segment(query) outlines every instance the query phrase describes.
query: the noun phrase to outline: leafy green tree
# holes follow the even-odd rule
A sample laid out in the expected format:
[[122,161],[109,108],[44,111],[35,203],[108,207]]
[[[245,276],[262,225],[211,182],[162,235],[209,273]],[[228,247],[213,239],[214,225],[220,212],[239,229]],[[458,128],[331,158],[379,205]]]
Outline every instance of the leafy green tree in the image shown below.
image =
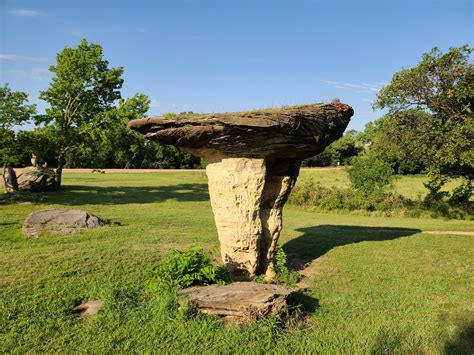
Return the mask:
[[366,197],[374,193],[383,191],[384,187],[390,184],[393,178],[393,170],[389,164],[378,158],[373,154],[369,152],[354,159],[353,165],[348,171],[350,181],[355,189],[362,192]]
[[32,104],[28,104],[28,96],[26,93],[19,91],[12,91],[7,84],[0,88],[0,158],[4,167],[3,176],[5,175],[5,169],[7,165],[15,164],[19,164],[19,158],[17,152],[17,145],[15,132],[12,130],[13,126],[21,124],[30,120],[32,116],[36,113],[36,107]]
[[0,88],[0,129],[11,129],[15,125],[19,125],[31,119],[32,115],[36,114],[36,107],[32,104],[28,104],[28,96],[26,93],[19,91],[12,91],[7,84]]
[[146,141],[143,136],[129,129],[127,125],[130,120],[145,117],[150,106],[151,101],[146,95],[138,93],[134,96],[125,100],[120,99],[119,104],[116,108],[108,112],[106,116],[110,129],[107,130],[105,140],[109,149],[107,153],[107,165],[124,168],[130,168],[145,167],[141,165],[146,159],[147,152],[149,154],[151,147],[154,155],[154,150],[151,142]]
[[472,190],[472,180],[474,176],[474,65],[470,60],[470,56],[473,50],[467,45],[451,49],[443,54],[438,48],[434,48],[429,52],[424,54],[421,61],[416,67],[402,70],[394,74],[390,83],[379,92],[373,108],[388,109],[391,119],[401,126],[407,117],[399,114],[410,112],[409,110],[423,111],[427,114],[423,116],[422,129],[415,131],[407,126],[403,127],[407,135],[411,133],[414,147],[420,147],[417,151],[417,156],[422,156],[432,182],[440,189],[440,176],[446,181],[449,177],[464,177],[464,188],[460,189],[466,197],[465,191]]
[[339,164],[346,165],[350,164],[353,157],[357,156],[363,149],[362,145],[358,141],[358,132],[354,130],[348,130],[344,136],[330,144],[323,152],[316,156],[305,160],[302,166],[328,166],[332,165],[334,166]]
[[121,98],[120,89],[123,82],[122,76],[123,67],[109,68],[109,62],[103,59],[103,51],[101,46],[82,39],[79,45],[75,48],[65,47],[57,56],[56,66],[51,66],[49,70],[55,74],[47,90],[40,92],[40,98],[48,102],[50,106],[46,111],[46,115],[37,118],[36,123],[48,123],[53,122],[55,128],[58,132],[59,142],[57,173],[57,189],[61,184],[62,170],[65,164],[68,151],[71,147],[75,147],[83,141],[85,137],[93,135],[104,126],[104,113],[113,108],[114,103]]
[[29,131],[20,131],[17,135],[17,156],[21,165],[28,165],[32,154],[36,154],[39,165],[45,163],[49,166],[55,166],[57,163],[57,153],[59,149],[59,138],[58,133],[53,126],[46,126],[42,127],[37,127],[36,129]]
[[386,115],[379,119],[373,122],[369,122],[361,135],[361,139],[369,145],[370,151],[383,161],[390,163],[396,172],[400,174],[408,174],[419,173],[426,170],[426,166],[430,164],[430,157],[434,155],[433,146],[431,145],[432,139],[421,141],[417,140],[419,136],[435,136],[436,132],[432,131],[430,127],[431,117],[427,112],[414,109],[410,109],[402,112]]
[[358,155],[361,151],[362,147],[358,145],[357,140],[357,131],[353,130],[349,130],[345,135],[331,144],[328,148],[328,153],[330,153],[332,158],[331,161],[332,165],[337,165],[337,163],[344,165],[350,163],[352,158]]

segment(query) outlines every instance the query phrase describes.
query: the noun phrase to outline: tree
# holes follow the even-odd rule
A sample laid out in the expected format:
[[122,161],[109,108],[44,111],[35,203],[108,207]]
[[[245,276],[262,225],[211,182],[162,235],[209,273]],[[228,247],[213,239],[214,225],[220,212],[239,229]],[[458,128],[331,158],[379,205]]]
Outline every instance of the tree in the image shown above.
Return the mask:
[[38,164],[43,164],[45,163],[49,166],[53,166],[57,165],[57,153],[59,149],[59,138],[57,132],[53,126],[46,126],[42,127],[37,127],[36,129],[29,131],[21,131],[17,133],[17,154],[20,165],[26,165],[30,163],[31,154],[35,154],[37,157]]
[[132,97],[125,100],[121,99],[117,107],[106,114],[109,123],[115,122],[115,124],[110,124],[110,129],[107,130],[105,139],[109,148],[107,155],[107,165],[112,165],[118,167],[125,168],[144,167],[142,166],[136,166],[137,163],[142,164],[146,159],[146,154],[151,150],[146,146],[147,142],[144,137],[136,132],[129,129],[127,125],[130,120],[145,117],[152,101],[146,95],[138,93]]
[[29,120],[36,112],[36,107],[32,104],[28,104],[28,96],[26,93],[19,91],[12,91],[7,84],[0,88],[0,142],[2,142],[0,146],[0,158],[3,165],[3,177],[5,180],[5,175],[6,167],[11,164],[18,164],[18,157],[16,149],[16,137],[15,133],[12,129],[13,126],[21,124]]
[[332,157],[331,161],[333,165],[337,165],[337,163],[344,165],[350,162],[353,157],[357,156],[362,149],[358,144],[356,140],[357,135],[357,131],[353,130],[350,130],[344,134],[344,136],[334,142],[328,147],[328,151]]
[[338,165],[338,163],[344,165],[350,164],[351,160],[361,152],[363,148],[359,143],[357,138],[358,132],[354,130],[348,130],[344,136],[330,144],[323,152],[314,157],[307,159],[303,162],[304,166],[323,166]]
[[7,83],[4,87],[0,87],[0,129],[11,129],[15,125],[19,125],[29,120],[36,112],[36,107],[32,104],[28,104],[28,96],[26,93],[19,91],[11,91]]
[[[402,70],[394,74],[390,84],[383,88],[379,93],[373,107],[382,109],[387,108],[392,119],[400,124],[406,116],[400,115],[411,110],[422,111],[426,113],[422,123],[424,128],[412,136],[414,146],[419,146],[419,155],[425,155],[425,164],[432,182],[440,186],[440,178],[444,181],[452,177],[464,177],[464,196],[469,195],[465,193],[466,189],[472,192],[472,180],[474,176],[474,65],[469,59],[473,49],[466,45],[456,48],[452,48],[446,53],[442,53],[438,48],[434,48],[429,52],[424,54],[421,61],[416,67]],[[410,128],[405,126],[407,133]]]
[[379,119],[373,122],[369,122],[360,136],[363,141],[368,144],[370,151],[380,159],[391,164],[394,170],[400,174],[409,174],[418,173],[425,171],[430,162],[430,157],[434,155],[433,148],[431,144],[432,139],[421,141],[417,140],[419,136],[427,136],[434,133],[431,129],[430,125],[431,119],[430,114],[423,111],[410,109],[403,112],[386,115]]
[[58,163],[56,172],[57,176],[56,187],[60,187],[63,168],[66,162],[66,156],[70,148],[78,145],[84,138],[93,134],[104,126],[104,114],[113,107],[114,102],[121,98],[120,89],[123,82],[121,76],[123,72],[123,67],[109,68],[109,62],[103,59],[103,51],[101,46],[82,39],[79,45],[75,48],[65,47],[62,52],[58,53],[56,66],[52,66],[48,69],[55,74],[47,90],[40,92],[40,98],[49,103],[50,107],[46,110],[46,114],[37,118],[36,123],[48,123],[53,122],[59,137]]

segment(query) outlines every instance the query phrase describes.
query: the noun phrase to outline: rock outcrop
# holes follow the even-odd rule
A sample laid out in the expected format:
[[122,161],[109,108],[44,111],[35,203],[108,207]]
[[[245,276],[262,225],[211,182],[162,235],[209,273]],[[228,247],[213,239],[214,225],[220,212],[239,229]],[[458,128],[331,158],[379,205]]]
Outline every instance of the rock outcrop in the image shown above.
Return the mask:
[[55,189],[56,179],[56,175],[54,170],[48,168],[36,166],[33,166],[22,169],[17,178],[18,189],[21,191],[42,192],[47,191],[51,191]]
[[82,210],[74,209],[48,209],[30,214],[24,222],[22,230],[27,235],[33,238],[36,238],[44,233],[49,233],[63,235],[73,234],[79,231],[94,228],[105,226],[106,222],[99,217]]
[[180,291],[179,294],[187,299],[199,312],[225,317],[230,317],[234,320],[246,320],[252,318],[257,318],[264,317],[270,314],[279,314],[286,306],[291,292],[283,286],[279,285],[265,284],[250,282],[235,282],[228,285],[220,285],[198,286],[188,288]]
[[210,197],[220,240],[222,258],[234,279],[249,279],[258,274],[265,274],[268,280],[274,277],[273,261],[276,245],[282,226],[282,208],[298,177],[301,160],[323,152],[324,148],[342,135],[353,113],[352,108],[335,100],[332,104],[318,104],[234,113],[181,115],[172,118],[158,117],[130,121],[129,126],[152,140],[164,144],[174,145],[182,150],[201,157],[206,161],[206,172],[208,177]]

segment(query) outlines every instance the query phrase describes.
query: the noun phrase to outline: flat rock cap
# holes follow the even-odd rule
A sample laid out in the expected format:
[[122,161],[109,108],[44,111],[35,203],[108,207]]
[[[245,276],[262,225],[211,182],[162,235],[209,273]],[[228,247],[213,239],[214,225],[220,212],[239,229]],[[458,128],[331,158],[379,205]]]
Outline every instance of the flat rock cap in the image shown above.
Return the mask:
[[130,128],[143,134],[148,139],[164,144],[173,145],[198,156],[204,157],[217,154],[221,156],[262,158],[273,157],[295,159],[302,159],[321,153],[324,148],[335,140],[341,137],[354,112],[351,107],[336,100],[328,104],[321,103],[298,106],[287,106],[276,109],[266,109],[243,112],[208,114],[183,114],[173,117],[154,117],[129,121]]

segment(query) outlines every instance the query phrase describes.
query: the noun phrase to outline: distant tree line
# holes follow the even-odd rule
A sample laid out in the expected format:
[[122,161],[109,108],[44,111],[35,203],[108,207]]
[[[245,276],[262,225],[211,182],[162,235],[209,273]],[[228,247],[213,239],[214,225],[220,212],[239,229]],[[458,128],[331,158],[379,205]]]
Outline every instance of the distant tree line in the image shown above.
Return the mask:
[[[119,168],[196,168],[203,166],[200,159],[181,152],[174,147],[153,143],[127,128],[128,120],[146,117],[150,104],[149,98],[140,92],[125,100],[121,95],[123,67],[109,68],[109,62],[103,59],[102,46],[84,40],[75,48],[66,47],[57,56],[56,65],[49,68],[54,75],[48,88],[40,93],[39,98],[47,102],[49,106],[44,114],[37,115],[35,106],[28,103],[27,94],[11,90],[9,86],[0,87],[0,158],[4,165],[24,166],[29,165],[31,154],[35,154],[40,162],[56,168],[60,187],[62,167]],[[366,126],[362,133],[351,130],[317,156],[304,161],[302,166],[327,166],[352,165],[359,157],[367,155],[388,164],[396,174],[428,173],[430,180],[427,186],[432,196],[439,196],[443,185],[451,178],[461,178],[463,182],[456,192],[459,199],[466,201],[472,194],[474,139],[474,71],[470,56],[473,50],[467,44],[444,53],[436,48],[424,54],[420,63],[416,67],[396,72],[390,83],[379,92],[372,108],[388,110],[387,114]],[[35,122],[36,128],[28,131],[22,130],[15,132],[12,128],[29,121]]]

